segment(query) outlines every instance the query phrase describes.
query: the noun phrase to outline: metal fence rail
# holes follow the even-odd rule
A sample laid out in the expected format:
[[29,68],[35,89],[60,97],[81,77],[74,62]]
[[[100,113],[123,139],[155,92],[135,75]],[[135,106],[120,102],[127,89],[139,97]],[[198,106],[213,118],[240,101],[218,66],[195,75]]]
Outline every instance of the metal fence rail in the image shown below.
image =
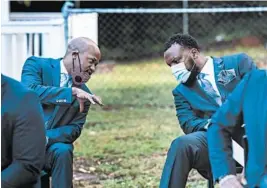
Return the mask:
[[254,46],[267,44],[267,6],[241,7],[224,7],[198,8],[194,7],[184,8],[122,8],[124,9],[111,8],[103,9],[99,8],[83,9],[73,8],[71,3],[67,2],[62,9],[62,11],[65,21],[65,38],[66,42],[73,37],[70,28],[74,25],[72,17],[85,14],[98,14],[98,18],[95,32],[97,32],[97,41],[103,53],[103,60],[129,61],[147,58],[152,58],[162,56],[164,43],[173,33],[189,33],[199,40],[200,45],[203,49],[216,48],[228,48],[237,45],[243,45]]
[[134,13],[147,14],[155,13],[159,14],[164,13],[224,13],[245,12],[265,12],[267,11],[267,7],[237,7],[233,8],[122,8],[124,9],[118,8],[105,8],[107,9],[99,8],[86,8],[82,9],[78,8],[72,9],[68,9],[68,13],[71,14],[92,13],[96,12],[97,13],[102,13],[106,14],[107,13],[111,14],[118,13],[125,13],[130,14]]

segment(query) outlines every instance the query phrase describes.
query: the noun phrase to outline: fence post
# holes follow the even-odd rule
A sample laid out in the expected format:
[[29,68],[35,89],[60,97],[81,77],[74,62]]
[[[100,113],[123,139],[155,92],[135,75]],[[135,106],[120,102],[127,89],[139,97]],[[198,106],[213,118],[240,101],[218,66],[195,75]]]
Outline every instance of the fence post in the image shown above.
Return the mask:
[[[188,34],[188,13],[183,13],[183,34]],[[183,7],[184,9],[188,8],[188,0],[183,0]]]
[[72,8],[73,6],[74,8],[74,4],[71,2],[65,2],[61,10],[64,20],[64,28],[65,44],[65,45],[67,49],[69,32],[68,21],[69,13],[68,9]]

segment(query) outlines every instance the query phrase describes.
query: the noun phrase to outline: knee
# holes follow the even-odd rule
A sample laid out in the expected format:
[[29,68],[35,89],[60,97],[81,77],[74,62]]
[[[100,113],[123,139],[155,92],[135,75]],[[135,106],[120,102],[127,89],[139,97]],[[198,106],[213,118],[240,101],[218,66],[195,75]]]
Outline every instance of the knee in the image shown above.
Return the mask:
[[172,141],[171,145],[170,147],[178,152],[183,152],[187,151],[190,146],[190,140],[186,135],[182,135],[184,136],[181,136]]
[[57,144],[57,146],[55,150],[54,151],[54,157],[64,160],[72,158],[73,154],[73,150],[71,146],[69,144],[59,143],[61,144]]

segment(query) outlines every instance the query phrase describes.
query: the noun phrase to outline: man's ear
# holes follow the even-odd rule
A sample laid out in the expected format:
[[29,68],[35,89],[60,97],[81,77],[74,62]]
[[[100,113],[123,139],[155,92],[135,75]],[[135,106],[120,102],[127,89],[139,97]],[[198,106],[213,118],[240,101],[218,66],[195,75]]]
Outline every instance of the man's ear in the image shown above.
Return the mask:
[[76,50],[72,52],[72,58],[75,59],[77,58],[75,57],[77,57],[79,53],[78,50]]
[[199,52],[196,48],[194,48],[190,51],[192,52],[192,57],[194,60],[198,58]]

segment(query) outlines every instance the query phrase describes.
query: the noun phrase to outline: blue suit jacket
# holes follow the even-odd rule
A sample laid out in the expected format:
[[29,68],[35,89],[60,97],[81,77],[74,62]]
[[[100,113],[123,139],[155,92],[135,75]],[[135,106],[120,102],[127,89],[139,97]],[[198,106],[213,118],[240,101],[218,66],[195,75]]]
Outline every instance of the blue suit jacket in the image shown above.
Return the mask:
[[[208,121],[211,117],[216,111],[219,107],[215,100],[207,95],[205,91],[201,88],[198,82],[195,82],[191,87],[181,84],[178,85],[173,91],[174,100],[176,109],[176,114],[178,118],[179,123],[182,129],[185,134],[189,134],[198,131],[206,131],[205,125],[207,125]],[[235,54],[236,55],[225,56],[218,58],[213,57],[214,67],[214,72],[215,80],[223,102],[229,94],[236,86],[248,71],[249,72],[257,67],[256,66],[250,57],[243,53]],[[165,164],[162,175],[160,186],[163,188],[168,187],[170,175],[175,158],[176,154],[176,150],[177,146],[175,146],[177,142],[173,142],[171,147],[168,152],[168,159]],[[234,70],[235,74],[229,74],[230,70]]]
[[267,70],[254,70],[243,79],[227,100],[215,114],[212,118],[212,123],[208,131],[208,139],[210,160],[211,162],[213,174],[215,180],[228,174],[235,174],[235,164],[232,157],[231,144],[231,137],[237,120],[241,117],[243,118],[245,125],[245,129],[248,140],[248,145],[249,149],[248,158],[246,169],[246,175],[249,187],[254,187],[255,185],[259,185],[261,177],[267,172]]
[[[90,106],[90,102],[86,102],[84,110],[81,114],[79,111],[79,104],[75,97],[72,96],[72,89],[65,87],[60,87],[60,59],[44,58],[40,58],[32,56],[26,60],[22,70],[22,76],[21,80],[27,87],[37,93],[41,101],[44,111],[46,122],[45,126],[46,130],[46,134],[49,138],[49,145],[59,142],[71,144],[80,136],[82,128],[86,120],[86,117]],[[88,88],[84,84],[80,87],[85,91],[91,93]]]
[[[198,82],[196,82],[191,86],[189,87],[180,83],[173,91],[173,93],[175,104],[177,117],[180,125],[185,134],[188,134],[197,131],[205,131],[204,127],[207,123],[207,120],[215,113],[219,106],[213,98],[209,97],[206,93],[200,86]],[[213,58],[214,64],[214,71],[215,81],[223,102],[227,98],[228,94],[232,92],[232,91],[243,77],[246,73],[257,67],[253,62],[252,59],[245,54],[241,53],[236,55],[226,56],[219,58]],[[229,70],[234,70],[235,75],[228,73]]]
[[1,74],[1,141],[1,188],[21,187],[19,188],[25,187],[29,188],[36,182],[45,161],[45,131],[44,126],[43,113],[38,96],[34,92],[30,91],[24,87],[18,82]]

